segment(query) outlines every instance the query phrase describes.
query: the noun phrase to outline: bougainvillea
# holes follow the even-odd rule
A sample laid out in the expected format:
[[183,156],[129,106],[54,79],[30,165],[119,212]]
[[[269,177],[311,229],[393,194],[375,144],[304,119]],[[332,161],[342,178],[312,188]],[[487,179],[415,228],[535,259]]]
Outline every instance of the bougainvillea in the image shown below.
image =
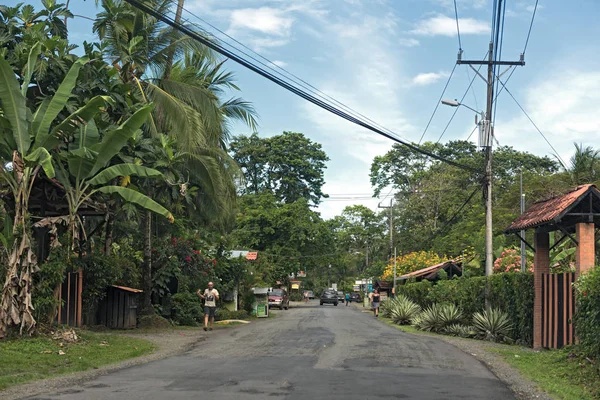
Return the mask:
[[[521,258],[519,250],[514,248],[509,248],[502,251],[500,257],[495,260],[493,269],[494,273],[511,272],[521,272]],[[533,270],[533,264],[530,260],[526,260],[527,271],[532,272]]]
[[[446,256],[442,256],[430,251],[420,251],[418,252],[412,252],[405,255],[398,256],[396,259],[396,275],[399,276],[421,269],[449,260]],[[382,276],[382,279],[387,280],[393,279],[394,259],[392,258],[386,268]]]

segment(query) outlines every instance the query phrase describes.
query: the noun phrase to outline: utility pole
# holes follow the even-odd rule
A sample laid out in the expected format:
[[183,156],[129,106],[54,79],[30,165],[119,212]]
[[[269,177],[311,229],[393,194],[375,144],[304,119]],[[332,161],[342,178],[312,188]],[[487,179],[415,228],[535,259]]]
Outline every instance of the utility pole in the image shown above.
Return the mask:
[[[523,53],[519,61],[508,61],[494,60],[494,41],[489,42],[488,61],[472,60],[462,60],[462,49],[458,55],[457,64],[466,64],[475,71],[477,75],[485,81],[487,86],[487,97],[485,119],[479,123],[480,129],[480,145],[486,154],[485,183],[484,192],[486,203],[485,240],[485,275],[490,276],[493,272],[493,247],[492,212],[492,147],[493,135],[492,116],[494,97],[494,82],[507,71],[514,66],[521,66],[525,65]],[[472,65],[487,65],[488,71],[486,80]],[[509,66],[507,70],[503,72],[497,77],[494,76],[494,66],[501,65]]]
[[[526,258],[525,241],[524,243],[525,235],[525,231],[521,229],[520,234],[522,240],[520,244],[521,248],[521,271],[524,272],[526,271]],[[522,215],[525,210],[525,195],[523,192],[523,172],[521,168],[520,173],[520,211]]]
[[378,204],[378,208],[388,209],[388,207],[390,211],[389,220],[390,244],[390,257],[394,257],[393,280],[393,291],[395,295],[396,289],[396,249],[394,245],[393,238],[393,202],[394,198],[392,197],[390,200],[390,206],[381,206],[381,203]]

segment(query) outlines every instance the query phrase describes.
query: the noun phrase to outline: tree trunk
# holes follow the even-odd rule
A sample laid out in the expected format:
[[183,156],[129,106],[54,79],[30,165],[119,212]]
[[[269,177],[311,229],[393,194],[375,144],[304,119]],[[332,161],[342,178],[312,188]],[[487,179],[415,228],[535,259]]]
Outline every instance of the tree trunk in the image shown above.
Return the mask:
[[[167,55],[167,60],[165,72],[163,78],[169,80],[172,67],[174,56],[174,51],[172,48]],[[174,21],[175,25],[180,23],[185,0],[178,0],[178,4],[177,6],[176,13]],[[172,40],[171,45],[175,44]]]
[[147,210],[144,223],[144,247],[143,251],[144,259],[142,275],[143,281],[143,301],[141,313],[146,315],[150,314],[154,314],[154,309],[151,302],[152,290],[152,247],[151,243],[152,229],[152,212]]
[[115,217],[114,216],[109,210],[107,213],[106,221],[105,236],[105,247],[104,252],[105,256],[109,256],[111,254],[111,250],[113,239],[113,235],[114,221]]

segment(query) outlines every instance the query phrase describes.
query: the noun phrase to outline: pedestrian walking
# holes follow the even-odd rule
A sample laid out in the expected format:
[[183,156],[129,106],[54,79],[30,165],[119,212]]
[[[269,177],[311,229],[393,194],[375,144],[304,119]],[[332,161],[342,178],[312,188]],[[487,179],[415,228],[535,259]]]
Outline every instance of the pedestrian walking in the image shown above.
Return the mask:
[[345,298],[346,306],[348,306],[350,301],[350,293],[346,293]]
[[307,303],[309,299],[309,295],[308,291],[305,291],[303,294],[304,298],[304,302]]
[[198,289],[197,293],[199,297],[205,300],[204,309],[204,331],[211,330],[212,332],[215,315],[216,309],[216,301],[219,300],[219,293],[213,286],[213,282],[209,282],[208,287],[203,294]]
[[375,315],[375,318],[379,316],[380,296],[378,289],[376,289],[372,292],[371,297],[371,305]]

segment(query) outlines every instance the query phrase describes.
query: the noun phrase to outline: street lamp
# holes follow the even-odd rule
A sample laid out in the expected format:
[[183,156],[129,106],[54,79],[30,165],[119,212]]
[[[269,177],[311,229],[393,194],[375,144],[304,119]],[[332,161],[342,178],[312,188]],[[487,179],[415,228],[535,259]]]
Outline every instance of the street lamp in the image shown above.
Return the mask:
[[486,153],[486,168],[485,172],[486,188],[485,192],[486,202],[486,232],[485,236],[486,240],[485,253],[485,275],[490,276],[493,272],[493,251],[492,216],[492,129],[489,117],[486,113],[478,111],[456,100],[442,99],[442,104],[454,107],[462,106],[471,110],[482,117],[482,121],[476,122],[479,126],[480,131],[479,140],[479,146],[483,148]]

